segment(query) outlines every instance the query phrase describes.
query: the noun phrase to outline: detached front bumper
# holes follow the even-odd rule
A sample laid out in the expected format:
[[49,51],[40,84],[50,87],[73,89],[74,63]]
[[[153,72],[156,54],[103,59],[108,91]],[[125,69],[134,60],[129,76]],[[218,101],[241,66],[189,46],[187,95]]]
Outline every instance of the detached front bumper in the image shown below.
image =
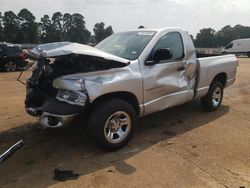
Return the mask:
[[42,114],[40,118],[40,122],[44,127],[53,128],[57,128],[67,124],[73,119],[77,116],[83,113],[84,109],[84,107],[75,105],[67,104],[69,103],[59,101],[55,99],[53,99],[44,103],[44,104],[42,107]]

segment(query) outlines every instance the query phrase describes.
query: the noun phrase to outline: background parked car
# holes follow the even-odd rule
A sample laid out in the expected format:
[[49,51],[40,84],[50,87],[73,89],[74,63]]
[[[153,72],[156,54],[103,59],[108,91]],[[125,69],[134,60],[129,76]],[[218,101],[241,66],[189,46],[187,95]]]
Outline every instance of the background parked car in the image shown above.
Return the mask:
[[5,71],[10,72],[18,70],[27,65],[27,61],[25,61],[26,57],[26,56],[21,47],[19,46],[7,43],[0,43],[0,69],[4,70]]

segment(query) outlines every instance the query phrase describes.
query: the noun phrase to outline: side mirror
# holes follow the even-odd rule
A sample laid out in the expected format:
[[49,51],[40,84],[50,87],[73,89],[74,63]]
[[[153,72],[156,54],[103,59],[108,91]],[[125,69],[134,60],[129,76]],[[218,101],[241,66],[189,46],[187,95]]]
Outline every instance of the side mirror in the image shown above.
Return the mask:
[[162,60],[168,60],[172,59],[173,55],[171,50],[168,48],[164,48],[160,49],[157,49],[154,54],[154,61],[157,62],[161,61]]
[[153,56],[153,60],[146,61],[145,64],[147,66],[151,66],[157,64],[159,61],[164,60],[168,60],[172,59],[173,55],[171,50],[168,48],[163,48],[161,49],[157,49],[154,54]]

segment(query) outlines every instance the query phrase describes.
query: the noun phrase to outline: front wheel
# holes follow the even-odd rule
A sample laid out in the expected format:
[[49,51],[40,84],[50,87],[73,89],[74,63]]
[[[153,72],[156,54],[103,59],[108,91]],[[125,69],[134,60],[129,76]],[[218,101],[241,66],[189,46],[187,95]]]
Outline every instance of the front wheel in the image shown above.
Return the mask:
[[216,81],[212,83],[206,96],[202,98],[201,99],[201,103],[202,107],[205,111],[212,112],[218,110],[219,106],[220,107],[223,97],[223,86],[221,82]]
[[137,116],[135,111],[133,107],[128,103],[122,100],[118,99],[112,99],[104,102],[97,106],[91,114],[89,121],[89,126],[97,143],[102,149],[110,151],[116,150],[122,147],[132,138],[135,128],[137,121]]

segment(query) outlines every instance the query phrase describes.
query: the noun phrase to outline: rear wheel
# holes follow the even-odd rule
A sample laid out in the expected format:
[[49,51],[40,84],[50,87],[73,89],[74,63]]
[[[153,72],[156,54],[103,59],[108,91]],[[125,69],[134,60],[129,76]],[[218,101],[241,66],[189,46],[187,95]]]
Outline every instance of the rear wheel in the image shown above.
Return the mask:
[[10,62],[6,62],[4,65],[4,70],[7,72],[11,72],[16,71],[18,67],[16,63],[12,61],[8,61]]
[[137,120],[137,116],[135,111],[133,107],[128,103],[122,100],[118,99],[112,99],[102,103],[95,108],[90,117],[89,122],[89,126],[97,143],[102,149],[110,151],[116,150],[122,147],[132,138],[136,124]]
[[205,97],[201,98],[201,103],[202,107],[205,111],[212,112],[218,110],[219,106],[220,107],[223,97],[223,86],[221,82],[215,81],[214,81],[211,85],[207,94]]

